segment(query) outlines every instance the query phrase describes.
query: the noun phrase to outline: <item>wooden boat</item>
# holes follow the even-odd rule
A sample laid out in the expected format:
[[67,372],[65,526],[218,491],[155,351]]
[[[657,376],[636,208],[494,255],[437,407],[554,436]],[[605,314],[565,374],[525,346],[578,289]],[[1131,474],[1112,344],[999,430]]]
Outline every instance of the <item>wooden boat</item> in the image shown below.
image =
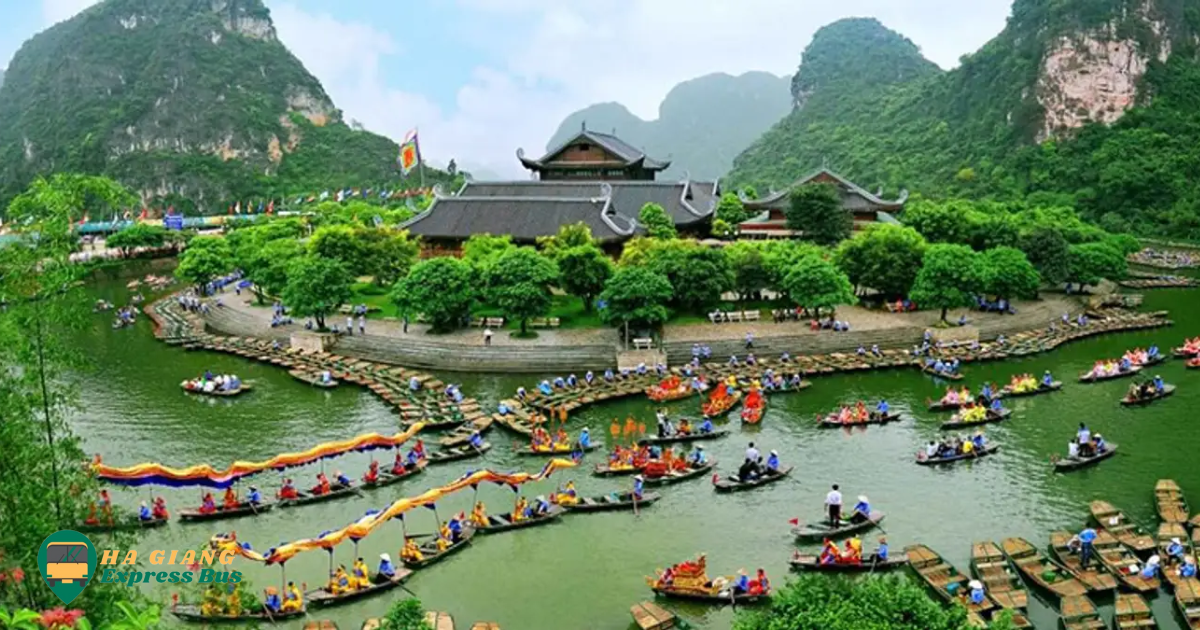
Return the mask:
[[1161,479],[1156,482],[1155,495],[1157,510],[1160,520],[1166,523],[1184,523],[1188,521],[1190,510],[1179,485],[1173,479]]
[[519,521],[513,521],[510,514],[488,515],[488,526],[477,526],[478,533],[489,534],[541,525],[558,520],[565,511],[563,507],[552,504],[546,513],[538,515]]
[[684,380],[678,377],[672,376],[657,384],[651,386],[645,390],[647,398],[654,402],[667,402],[679,400],[686,398],[697,392],[691,386],[690,380]]
[[421,560],[401,560],[403,565],[414,570],[423,568],[439,562],[449,556],[454,554],[469,545],[476,532],[476,528],[469,522],[463,526],[459,541],[452,543],[443,550],[439,550],[435,539],[427,541],[418,547],[423,557]]
[[1079,381],[1083,383],[1093,383],[1130,377],[1139,373],[1143,369],[1139,366],[1133,366],[1130,369],[1103,376],[1095,376],[1091,371],[1080,375]]
[[339,630],[337,624],[330,620],[315,620],[306,622],[302,630]]
[[[426,611],[424,620],[431,630],[455,630],[454,620],[450,614],[446,612],[434,611]],[[364,628],[363,630],[378,630],[378,628],[368,629]]]
[[1012,414],[1012,410],[1008,409],[1002,409],[999,411],[988,409],[985,416],[982,420],[971,422],[963,422],[961,412],[942,424],[940,428],[946,430],[977,426],[1000,422],[1008,419]]
[[1116,630],[1152,630],[1158,627],[1147,603],[1141,595],[1134,593],[1121,593],[1116,596],[1114,616]]
[[558,457],[565,456],[569,456],[577,452],[589,452],[598,448],[598,445],[593,443],[583,447],[577,442],[564,449],[556,446],[546,450],[536,450],[530,445],[524,446],[516,450],[516,454],[524,456],[554,456]]
[[1120,401],[1123,406],[1134,406],[1147,405],[1172,395],[1175,391],[1176,387],[1171,384],[1164,384],[1162,392],[1152,392],[1151,395],[1141,398],[1133,398],[1127,393]]
[[379,582],[373,581],[367,587],[335,595],[324,588],[309,591],[304,594],[307,605],[317,608],[329,607],[360,600],[392,589],[398,586],[413,573],[412,569],[398,568],[395,576],[388,580]]
[[319,388],[328,389],[337,388],[338,382],[332,379],[328,381],[321,380],[321,373],[300,369],[293,369],[288,372],[295,379]]
[[968,404],[976,404],[978,401],[975,397],[968,400],[956,402],[945,401],[945,400],[934,401],[927,399],[928,410],[932,412],[938,412],[957,411]]
[[718,439],[729,434],[728,429],[721,428],[707,433],[699,433],[694,431],[688,434],[681,435],[677,434],[665,437],[653,436],[643,438],[639,440],[639,444],[658,445],[689,442]]
[[1024,617],[1023,612],[1028,604],[1028,595],[1021,583],[1019,576],[1012,572],[1003,552],[993,541],[975,542],[972,546],[970,566],[971,573],[984,584],[988,596],[1002,608],[1014,611],[1014,622],[1017,613]]
[[818,426],[821,428],[842,428],[871,425],[881,425],[900,420],[901,414],[898,412],[893,411],[882,415],[872,412],[865,421],[844,423],[837,419],[837,413],[831,413],[819,419]]
[[415,466],[411,467],[406,467],[403,474],[396,474],[386,470],[380,469],[378,472],[378,479],[374,482],[369,482],[363,481],[360,488],[367,489],[374,489],[392,485],[406,479],[417,475],[424,471],[427,464],[427,460],[419,460]]
[[869,559],[865,559],[860,563],[820,563],[818,555],[795,552],[790,561],[790,567],[794,570],[801,572],[849,573],[878,572],[883,572],[902,567],[907,566],[909,561],[906,555],[891,556],[886,560],[880,561],[872,554]]
[[652,602],[645,601],[631,606],[631,613],[639,630],[668,630],[676,627],[677,618],[674,614],[667,611]]
[[714,469],[717,464],[717,460],[712,460],[699,467],[692,467],[683,472],[675,471],[671,471],[664,475],[658,476],[645,476],[644,483],[647,486],[656,486],[671,485],[701,476]]
[[974,450],[970,453],[962,454],[946,457],[925,458],[924,452],[919,453],[916,460],[917,465],[932,466],[946,464],[964,460],[973,460],[993,454],[999,450],[1000,444],[988,444],[982,449]]
[[494,622],[476,622],[471,626],[470,630],[501,630],[500,626]]
[[968,577],[960,572],[930,548],[919,544],[906,547],[904,551],[909,563],[926,585],[945,601],[965,606],[969,614],[984,616],[997,610],[998,606],[990,597],[986,597],[983,603],[977,604],[961,599],[960,595],[967,589]]
[[303,617],[307,611],[303,608],[297,611],[272,613],[268,614],[264,611],[251,613],[244,611],[237,616],[229,615],[202,615],[200,606],[193,604],[173,604],[169,609],[171,613],[181,620],[188,622],[197,622],[209,624],[218,623],[261,622],[272,622]]
[[492,448],[491,443],[485,442],[478,447],[467,445],[444,449],[427,453],[425,461],[430,465],[434,465],[481,456]]
[[[1073,553],[1068,547],[1070,541],[1073,537],[1072,533],[1060,530],[1051,533],[1050,537],[1052,553],[1059,564],[1063,566],[1069,573],[1086,586],[1089,592],[1102,592],[1111,591],[1117,588],[1118,584],[1117,578],[1110,573],[1098,557],[1093,558],[1088,569],[1082,568],[1082,557],[1077,553]],[[1116,542],[1108,532],[1098,531],[1096,542],[1101,542],[1102,538]]]
[[729,590],[717,593],[707,593],[691,589],[684,589],[673,587],[659,587],[651,585],[651,589],[657,596],[720,605],[730,604],[737,605],[769,601],[771,594],[757,595],[752,595],[748,593],[734,594]]
[[144,521],[136,517],[122,519],[116,520],[111,524],[99,523],[91,524],[83,523],[75,526],[75,529],[80,532],[97,532],[95,533],[118,531],[130,531],[155,528],[167,525],[169,518],[153,519]]
[[1074,596],[1064,597],[1060,603],[1060,620],[1063,630],[1090,630],[1105,629],[1109,627],[1100,616],[1093,602],[1085,595],[1076,595]]
[[1118,445],[1114,443],[1108,443],[1105,452],[1085,457],[1080,456],[1059,458],[1054,460],[1055,470],[1061,472],[1069,471],[1090,466],[1114,456],[1117,451]]
[[[635,508],[632,492],[626,492],[590,497],[581,497],[577,503],[562,506],[569,512],[585,512],[631,510]],[[661,494],[655,492],[643,493],[641,498],[636,501],[636,507],[639,508],[650,505],[661,499]]]
[[1147,556],[1155,551],[1156,544],[1152,537],[1135,524],[1131,523],[1125,515],[1111,504],[1105,501],[1096,500],[1088,504],[1091,516],[1098,526],[1112,534],[1115,539],[1138,554]]
[[740,415],[742,422],[746,424],[758,424],[761,420],[763,414],[767,403],[767,398],[760,390],[752,390],[743,403],[743,409]]
[[1050,560],[1035,547],[1024,538],[1004,538],[1001,545],[1006,556],[1028,580],[1048,592],[1058,597],[1083,596],[1087,591],[1086,586],[1077,580],[1062,566]]
[[1185,627],[1191,630],[1200,630],[1200,581],[1195,578],[1189,578],[1180,581],[1176,586],[1174,596],[1176,608],[1186,623]]
[[[702,404],[702,412],[706,415],[711,417],[723,414],[731,410],[741,399],[743,395],[741,390],[735,390],[731,393],[719,385],[717,389],[710,396],[708,400]],[[723,396],[718,396],[717,393],[725,392]]]
[[361,492],[359,488],[355,486],[348,486],[332,485],[329,494],[314,495],[308,492],[300,491],[298,498],[292,499],[279,499],[276,504],[281,508],[288,508],[345,498],[351,496],[361,496]]
[[247,392],[252,391],[252,386],[244,381],[239,388],[234,390],[222,390],[204,391],[203,389],[189,388],[185,384],[181,384],[181,389],[186,393],[214,397],[235,397]]
[[626,467],[622,466],[613,468],[611,462],[602,464],[596,464],[593,469],[592,474],[599,477],[624,476],[638,474],[643,469],[633,466]]
[[1161,523],[1156,533],[1156,540],[1158,544],[1158,554],[1165,563],[1161,574],[1172,590],[1180,580],[1185,579],[1178,575],[1176,567],[1164,567],[1170,555],[1167,550],[1172,543],[1172,539],[1178,539],[1184,550],[1184,555],[1194,557],[1194,550],[1187,531],[1182,523]]
[[263,502],[253,505],[243,500],[235,508],[228,508],[223,505],[216,505],[215,511],[211,513],[202,513],[199,509],[193,508],[180,509],[178,513],[181,521],[188,522],[195,522],[216,520],[246,516],[254,516],[269,511],[276,506],[271,502]]
[[818,522],[798,526],[792,529],[792,533],[799,541],[810,541],[842,537],[854,533],[871,529],[878,525],[885,517],[884,513],[872,509],[869,519],[858,523],[844,522],[836,527],[832,527],[826,522]]
[[721,478],[714,481],[714,489],[718,492],[735,492],[754,488],[781,480],[789,475],[793,469],[791,465],[774,472],[768,471],[762,475],[755,479],[745,482],[729,477]]
[[1161,584],[1159,578],[1143,578],[1140,573],[1131,574],[1126,570],[1132,566],[1141,566],[1140,559],[1128,548],[1114,540],[1111,542],[1095,546],[1097,557],[1109,572],[1116,576],[1122,585],[1128,589],[1140,592],[1152,592],[1157,590]]
[[1053,381],[1050,386],[1040,385],[1037,389],[1020,392],[1015,392],[1009,385],[1002,388],[1000,393],[1005,398],[1015,398],[1035,396],[1062,390],[1063,384],[1061,381]]
[[924,366],[921,371],[925,374],[932,376],[939,379],[954,381],[959,381],[963,379],[964,375],[960,373],[955,373],[935,370],[932,366]]

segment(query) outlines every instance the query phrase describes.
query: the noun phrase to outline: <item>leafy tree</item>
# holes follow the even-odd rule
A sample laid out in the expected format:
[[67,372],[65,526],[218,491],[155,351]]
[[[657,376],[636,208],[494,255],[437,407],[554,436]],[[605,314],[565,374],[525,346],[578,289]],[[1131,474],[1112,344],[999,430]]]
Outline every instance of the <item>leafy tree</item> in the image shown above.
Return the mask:
[[813,255],[822,256],[826,255],[827,250],[809,243],[787,240],[783,241],[768,241],[762,244],[763,260],[765,269],[769,278],[768,286],[780,292],[786,292],[784,288],[784,279],[793,266],[805,257]]
[[734,192],[725,192],[720,198],[715,210],[715,218],[724,221],[730,225],[735,226],[751,218],[749,212],[746,211],[740,198]]
[[[793,579],[772,597],[772,604],[769,610],[742,609],[735,615],[733,630],[970,630],[963,606],[944,606],[930,598],[922,588],[906,577],[894,576],[872,576],[859,580],[808,574]],[[1010,625],[1003,630],[1012,630]]]
[[313,317],[319,329],[325,329],[325,316],[336,312],[339,307],[351,298],[351,288],[353,277],[344,264],[338,260],[311,254],[295,259],[288,268],[288,278],[282,292],[283,301],[298,315]]
[[1059,230],[1052,227],[1039,227],[1021,236],[1018,247],[1025,253],[1027,258],[1033,265],[1043,280],[1056,285],[1066,280],[1069,273],[1069,266],[1068,243]]
[[919,232],[930,243],[966,244],[970,242],[969,224],[964,218],[967,210],[952,203],[941,204],[927,201],[918,201],[906,207],[903,217],[904,223]]
[[669,316],[666,304],[671,299],[673,291],[670,281],[662,274],[645,267],[630,266],[619,268],[608,281],[600,297],[605,306],[600,312],[602,320],[606,323],[617,326],[657,326],[666,322]]
[[168,236],[167,230],[161,226],[144,223],[134,223],[134,224],[111,235],[104,241],[107,247],[118,249],[122,257],[127,257],[135,250],[139,248],[156,248],[161,247],[167,242]]
[[265,295],[280,295],[287,284],[292,263],[304,254],[304,247],[295,239],[276,239],[267,242],[251,253],[249,258],[241,267],[246,276],[253,284],[254,291],[260,304],[264,302]]
[[489,268],[485,275],[487,289],[486,294],[490,303],[501,309],[507,319],[520,321],[520,335],[527,335],[527,319],[547,314],[552,304],[550,286],[558,277],[558,270],[555,263],[530,247],[519,247],[505,252]]
[[1142,246],[1139,240],[1131,235],[1130,234],[1111,234],[1105,237],[1102,242],[1109,245],[1125,256],[1140,251]]
[[1004,299],[1036,297],[1041,279],[1034,267],[1020,250],[1008,247],[998,247],[979,254],[978,263],[979,273],[983,291]]
[[677,237],[677,231],[673,220],[660,205],[653,203],[647,203],[640,210],[638,219],[639,223],[645,227],[647,235],[651,238],[662,240],[673,239]]
[[556,259],[560,275],[559,286],[568,293],[583,299],[585,311],[591,311],[594,299],[603,289],[605,284],[613,272],[613,264],[600,248],[592,244],[572,247],[559,252]]
[[736,241],[723,249],[734,276],[733,288],[744,300],[768,287],[770,278],[763,253],[764,249],[761,242],[747,241]]
[[951,308],[970,306],[973,302],[972,294],[980,288],[979,274],[977,272],[977,260],[978,254],[968,247],[961,245],[938,244],[930,246],[926,252],[921,270],[917,276],[909,297],[921,307],[941,309],[941,321],[945,323],[947,312]]
[[429,321],[434,332],[446,332],[462,324],[470,314],[470,309],[477,292],[476,276],[469,264],[463,260],[450,257],[440,257],[418,262],[403,279],[396,283],[391,294],[391,299],[405,315],[423,314]]
[[632,266],[647,265],[650,259],[651,252],[658,248],[663,242],[655,239],[638,236],[631,239],[625,243],[619,260],[618,265],[623,267],[628,266]]
[[713,220],[711,227],[711,234],[719,238],[728,238],[736,235],[738,231],[736,226],[722,219],[718,218]]
[[358,232],[352,227],[348,225],[334,225],[322,227],[316,230],[308,242],[308,252],[313,255],[341,262],[345,270],[354,276],[365,275],[365,263],[366,255],[363,242]]
[[1102,279],[1119,280],[1124,276],[1127,270],[1127,262],[1122,254],[1107,243],[1088,243],[1070,246],[1068,252],[1069,264],[1068,283],[1077,283],[1082,287],[1096,284]]
[[747,184],[741,188],[741,191],[744,196],[749,199],[754,200],[758,199],[758,195],[757,190],[753,185]]
[[201,289],[214,279],[233,270],[234,263],[232,253],[227,242],[221,237],[197,237],[192,239],[179,259],[179,263],[175,271],[175,276]]
[[478,272],[483,272],[501,256],[516,247],[512,242],[511,237],[507,235],[495,236],[488,234],[473,234],[464,244],[462,250],[462,259]]
[[789,206],[785,212],[788,229],[802,232],[803,239],[822,245],[835,245],[850,236],[853,225],[852,215],[842,207],[840,195],[834,186],[824,183],[804,185],[792,189],[789,196]]
[[1015,247],[1019,240],[1019,229],[1016,221],[1012,216],[1004,214],[984,215],[974,217],[969,225],[970,237],[970,244],[975,250],[980,252],[999,247]]
[[844,272],[831,262],[819,256],[811,255],[799,260],[784,277],[783,287],[790,299],[798,305],[818,313],[823,309],[829,309],[831,316],[836,312],[836,306],[844,304],[852,304],[856,302],[852,285]]
[[836,253],[837,264],[844,271],[855,286],[872,288],[887,296],[907,296],[919,271],[928,245],[924,238],[913,228],[886,224],[872,225],[841,244]]
[[650,251],[648,267],[666,276],[675,290],[672,302],[683,309],[694,310],[719,301],[722,293],[733,289],[735,278],[728,259],[722,250],[699,245],[696,241],[676,240],[662,241]]
[[389,608],[383,619],[382,626],[383,630],[435,630],[424,620],[424,611],[420,601],[414,598],[409,598],[404,600],[394,601]]
[[587,223],[578,222],[574,224],[561,226],[555,236],[543,237],[538,237],[537,243],[545,256],[556,260],[561,252],[577,247],[597,244]]
[[367,275],[372,276],[377,286],[389,286],[405,275],[418,258],[420,251],[420,246],[416,239],[410,239],[407,231],[392,228],[383,227],[379,228],[359,228],[354,232],[359,241],[361,260],[360,271]]

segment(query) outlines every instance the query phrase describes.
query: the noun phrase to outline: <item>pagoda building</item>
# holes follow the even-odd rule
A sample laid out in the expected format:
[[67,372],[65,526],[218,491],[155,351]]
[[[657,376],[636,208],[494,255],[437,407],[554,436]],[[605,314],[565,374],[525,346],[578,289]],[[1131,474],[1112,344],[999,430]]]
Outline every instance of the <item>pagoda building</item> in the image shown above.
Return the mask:
[[827,168],[823,167],[795,182],[784,190],[772,193],[761,199],[752,200],[742,196],[743,207],[746,211],[758,214],[752,218],[739,224],[740,235],[744,238],[791,238],[800,234],[788,228],[786,214],[790,204],[790,192],[801,186],[813,184],[829,184],[835,186],[839,193],[843,209],[852,214],[854,231],[875,223],[899,223],[896,215],[902,212],[908,197],[908,191],[902,191],[896,200],[886,200],[881,197],[882,190],[873,194]]

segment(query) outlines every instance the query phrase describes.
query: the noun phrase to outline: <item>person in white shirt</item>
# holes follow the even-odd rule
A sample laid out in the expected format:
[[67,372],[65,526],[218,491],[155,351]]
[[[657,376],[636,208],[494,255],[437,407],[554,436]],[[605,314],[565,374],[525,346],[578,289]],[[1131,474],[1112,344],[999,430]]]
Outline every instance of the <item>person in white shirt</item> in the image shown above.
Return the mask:
[[1078,457],[1079,453],[1079,449],[1077,441],[1071,440],[1068,445],[1068,458],[1074,458]]
[[759,451],[755,447],[754,443],[750,442],[745,453],[745,460],[751,462],[756,462],[761,458]]
[[938,446],[936,441],[931,441],[926,447],[926,458],[933,458],[937,456],[938,450]]
[[831,490],[827,495],[825,502],[828,512],[830,525],[835,528],[841,526],[841,510],[843,498],[839,490],[838,484],[833,484]]

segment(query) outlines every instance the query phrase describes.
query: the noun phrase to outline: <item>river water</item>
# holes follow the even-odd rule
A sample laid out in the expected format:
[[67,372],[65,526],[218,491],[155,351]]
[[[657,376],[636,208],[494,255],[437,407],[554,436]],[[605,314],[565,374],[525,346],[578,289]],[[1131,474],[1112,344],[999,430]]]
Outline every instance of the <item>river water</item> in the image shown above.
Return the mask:
[[[475,540],[471,549],[413,576],[407,584],[429,609],[450,611],[463,628],[479,620],[495,621],[507,630],[627,628],[630,605],[651,596],[642,578],[659,568],[705,551],[712,575],[764,567],[777,584],[783,582],[793,545],[788,519],[818,520],[829,484],[839,482],[849,502],[862,493],[888,515],[884,523],[894,553],[909,543],[924,542],[966,573],[971,542],[1019,535],[1046,547],[1051,530],[1082,527],[1090,499],[1108,499],[1151,531],[1157,527],[1152,490],[1157,478],[1175,478],[1200,506],[1194,423],[1200,390],[1178,360],[1156,371],[1181,387],[1173,399],[1137,410],[1117,405],[1129,381],[1078,386],[1074,378],[1095,360],[1154,343],[1168,351],[1186,336],[1200,334],[1200,312],[1194,291],[1148,291],[1146,309],[1170,309],[1175,327],[1084,340],[1034,358],[968,366],[966,383],[1006,382],[1013,373],[1050,371],[1068,383],[1063,393],[1010,401],[1015,418],[988,431],[1002,451],[986,459],[937,470],[913,464],[914,453],[933,436],[946,416],[925,411],[924,402],[941,394],[935,382],[908,369],[819,378],[808,391],[773,397],[762,424],[750,430],[733,421],[731,437],[705,444],[726,472],[734,470],[749,439],[797,467],[790,479],[750,492],[717,496],[706,479],[667,488],[662,501],[640,512],[565,516],[560,523]],[[72,422],[88,453],[100,453],[111,466],[156,461],[175,466],[261,459],[368,432],[395,433],[398,417],[364,390],[348,385],[327,393],[295,381],[280,369],[225,355],[187,352],[154,341],[146,320],[131,329],[112,331],[106,315],[96,315],[94,327],[81,333],[79,343],[96,364],[80,377],[84,406]],[[215,532],[232,530],[259,550],[347,525],[365,512],[485,466],[498,471],[535,470],[539,462],[512,455],[515,438],[497,428],[487,438],[496,446],[486,458],[432,468],[423,476],[355,498],[246,519],[194,525],[174,524],[142,535],[139,548],[197,549]],[[905,412],[902,423],[850,431],[816,429],[814,417],[845,402],[884,397]],[[1119,455],[1094,468],[1065,475],[1053,473],[1049,456],[1063,452],[1080,420],[1122,447]],[[180,393],[178,382],[207,370],[237,374],[256,385],[253,392],[231,401],[196,398]],[[582,410],[571,418],[572,431],[588,425],[594,436],[604,436],[613,419],[631,415],[653,426],[653,408],[646,399],[629,399]],[[490,406],[535,377],[442,374]],[[382,615],[399,592],[309,614],[355,630],[365,618]],[[582,466],[525,492],[548,495],[555,483],[574,478],[582,495],[602,494],[626,487],[628,479],[595,479],[584,471],[603,456],[594,452]],[[398,522],[361,541],[359,553],[373,570],[382,551],[398,558],[402,530]],[[329,556],[311,551],[287,563],[287,577],[314,586],[323,581]],[[732,611],[668,604],[701,628],[728,628]],[[1041,628],[1055,627],[1054,603],[1032,590],[1030,618]],[[1162,629],[1182,628],[1165,590],[1150,602]],[[488,483],[478,493],[493,512],[511,509],[512,491]],[[257,588],[279,582],[280,570],[237,561]],[[370,457],[356,453],[326,464],[357,479]],[[123,305],[128,293],[121,282],[101,282],[88,291]],[[198,503],[197,490],[161,490],[174,510]],[[470,508],[470,491],[439,502],[441,517]],[[406,518],[410,533],[433,529],[433,512],[418,510]],[[115,502],[133,508],[150,493],[145,489],[117,489]],[[674,414],[696,415],[699,402],[695,399],[668,405]],[[309,486],[319,466],[289,472],[301,487]],[[274,473],[255,478],[266,494],[273,493],[279,478]],[[336,549],[335,560],[349,566],[354,552],[348,543]],[[150,593],[169,602],[170,585],[155,585]],[[1106,616],[1111,615],[1111,597],[1098,599]]]

